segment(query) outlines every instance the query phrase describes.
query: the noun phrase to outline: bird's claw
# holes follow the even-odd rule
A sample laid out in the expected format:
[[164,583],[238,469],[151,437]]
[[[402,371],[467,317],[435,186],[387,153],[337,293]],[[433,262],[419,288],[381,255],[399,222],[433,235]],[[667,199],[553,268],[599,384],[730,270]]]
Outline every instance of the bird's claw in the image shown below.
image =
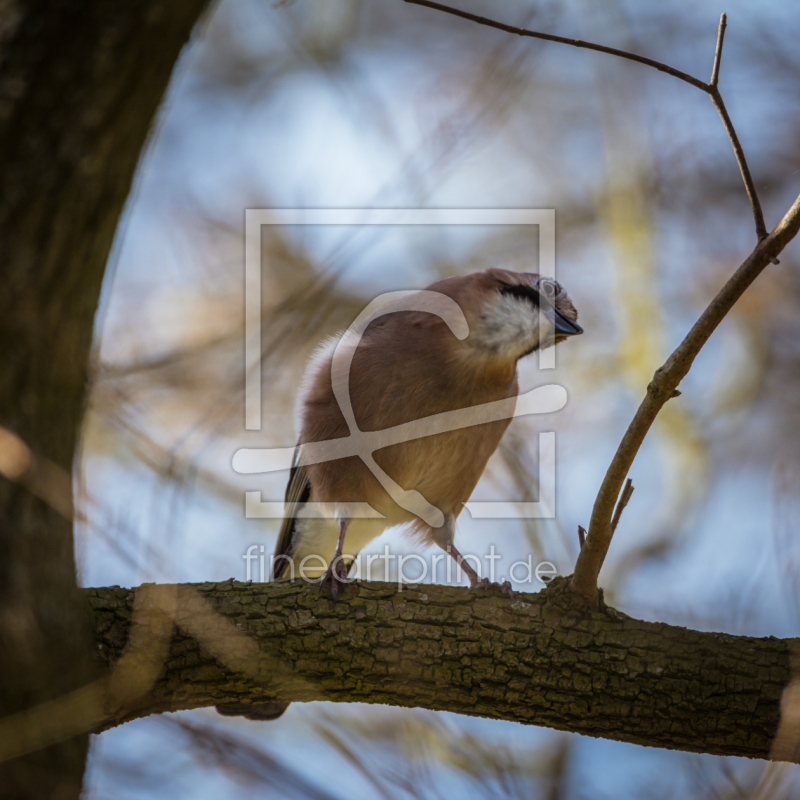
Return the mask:
[[510,597],[515,596],[511,585],[509,581],[503,581],[502,583],[490,582],[488,578],[485,578],[474,584],[473,588],[483,589],[485,591],[496,590],[506,594]]
[[336,559],[330,565],[320,580],[320,584],[319,591],[321,592],[325,584],[330,582],[331,594],[334,604],[337,600],[340,586],[345,586],[347,582],[347,570],[344,566],[341,559]]

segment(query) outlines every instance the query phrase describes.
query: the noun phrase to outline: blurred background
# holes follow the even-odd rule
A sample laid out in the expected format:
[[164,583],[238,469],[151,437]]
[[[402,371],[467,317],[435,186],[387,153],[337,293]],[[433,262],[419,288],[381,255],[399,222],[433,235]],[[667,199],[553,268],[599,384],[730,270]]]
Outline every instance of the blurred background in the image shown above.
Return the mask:
[[[523,389],[554,381],[568,388],[569,403],[556,415],[515,419],[472,499],[537,499],[537,433],[556,431],[556,508],[553,520],[506,521],[459,519],[458,546],[481,556],[493,544],[506,563],[532,555],[570,574],[601,478],[651,376],[755,242],[752,217],[729,142],[710,100],[702,92],[644,66],[555,44],[526,40],[396,0],[222,1],[181,58],[117,235],[98,317],[91,403],[83,430],[77,547],[83,585],[245,579],[244,553],[252,544],[273,548],[279,521],[245,518],[244,491],[261,490],[265,501],[282,499],[287,474],[240,476],[230,466],[237,448],[294,445],[294,402],[306,362],[320,340],[345,327],[380,292],[423,287],[440,277],[495,266],[537,271],[536,228],[269,228],[263,235],[262,431],[244,431],[244,282],[244,211],[248,208],[555,208],[557,276],[573,297],[586,335],[559,348],[556,370],[539,373],[532,358],[520,370]],[[608,601],[629,615],[707,630],[780,637],[800,636],[800,555],[796,535],[800,498],[800,285],[796,244],[760,277],[714,336],[644,444],[631,473],[635,488],[601,577]],[[146,718],[94,737],[86,798],[350,797],[671,798],[800,797],[795,767],[655,750],[494,721],[383,707],[295,703],[278,723],[221,718],[212,709]],[[720,11],[729,13],[720,87],[748,158],[770,229],[796,197],[800,183],[800,12],[788,2],[661,3],[519,0],[501,4],[460,0],[459,7],[519,25],[632,50],[708,80]],[[369,548],[414,552],[395,531]]]

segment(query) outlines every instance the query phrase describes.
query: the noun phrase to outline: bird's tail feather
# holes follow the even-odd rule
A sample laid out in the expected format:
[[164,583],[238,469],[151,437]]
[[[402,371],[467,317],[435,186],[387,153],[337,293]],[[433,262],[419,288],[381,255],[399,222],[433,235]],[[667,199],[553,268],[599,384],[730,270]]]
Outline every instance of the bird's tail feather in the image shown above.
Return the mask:
[[292,543],[296,521],[295,514],[310,498],[311,491],[309,477],[306,467],[297,465],[301,447],[297,446],[295,453],[285,496],[285,515],[278,538],[274,555],[272,579],[282,577],[288,564],[293,556]]

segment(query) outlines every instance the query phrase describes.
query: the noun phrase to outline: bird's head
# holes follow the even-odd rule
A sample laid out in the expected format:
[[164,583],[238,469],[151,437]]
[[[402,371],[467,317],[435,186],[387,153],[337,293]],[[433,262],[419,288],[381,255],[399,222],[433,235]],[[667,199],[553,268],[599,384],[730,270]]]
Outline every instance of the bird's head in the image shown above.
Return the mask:
[[446,279],[431,287],[452,296],[463,310],[471,330],[465,343],[495,359],[515,361],[536,350],[543,349],[564,341],[570,337],[584,332],[576,322],[578,314],[567,292],[557,280],[534,273],[524,273],[493,268],[457,278]]

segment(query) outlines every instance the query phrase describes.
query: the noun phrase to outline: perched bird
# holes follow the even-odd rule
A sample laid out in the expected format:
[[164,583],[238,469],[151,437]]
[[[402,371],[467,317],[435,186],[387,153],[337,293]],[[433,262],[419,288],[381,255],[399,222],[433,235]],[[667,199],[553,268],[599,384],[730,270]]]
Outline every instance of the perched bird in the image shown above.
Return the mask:
[[[334,600],[359,551],[389,527],[404,524],[420,544],[437,544],[452,556],[468,577],[472,587],[487,586],[454,545],[455,522],[511,420],[506,418],[392,444],[374,452],[375,470],[357,456],[300,465],[304,444],[347,438],[351,430],[335,393],[332,364],[338,336],[321,346],[307,368],[299,404],[299,442],[286,493],[286,513],[277,542],[272,578],[293,577],[302,562],[304,578],[320,577],[322,583],[330,582]],[[354,419],[360,431],[379,431],[439,414],[515,397],[518,393],[517,363],[522,357],[583,332],[576,322],[578,314],[566,291],[557,281],[534,274],[493,268],[463,276],[446,278],[430,285],[425,293],[439,293],[457,304],[468,327],[468,334],[460,339],[441,315],[414,309],[383,313],[368,324],[352,353],[347,386]],[[407,497],[420,497],[439,512],[424,519],[397,503],[376,474],[383,470]],[[223,713],[245,715],[255,720],[279,717],[287,704],[267,703],[259,705],[234,704],[217,708]],[[308,518],[297,515],[308,502],[326,504],[331,516]],[[369,503],[383,518],[350,517],[348,510],[355,503]],[[539,325],[542,314],[548,324]]]

